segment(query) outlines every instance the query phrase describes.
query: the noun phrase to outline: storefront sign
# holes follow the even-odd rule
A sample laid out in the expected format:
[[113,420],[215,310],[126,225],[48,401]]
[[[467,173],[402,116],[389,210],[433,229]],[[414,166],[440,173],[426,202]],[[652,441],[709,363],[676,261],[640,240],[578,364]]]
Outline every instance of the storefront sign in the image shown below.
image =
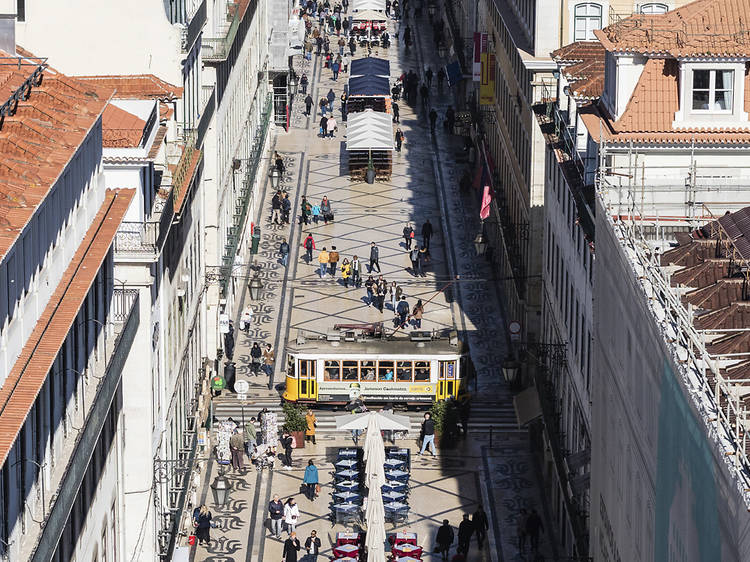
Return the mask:
[[495,77],[496,67],[494,54],[483,52],[481,56],[480,103],[480,105],[493,105],[495,101]]
[[217,391],[223,390],[226,386],[226,380],[220,375],[214,375],[211,380],[211,386],[212,390]]
[[481,78],[481,54],[487,51],[488,34],[475,32],[473,38],[473,48],[472,71],[472,80],[475,82],[480,82]]
[[225,334],[229,332],[229,315],[223,313],[219,315],[219,329],[220,333]]

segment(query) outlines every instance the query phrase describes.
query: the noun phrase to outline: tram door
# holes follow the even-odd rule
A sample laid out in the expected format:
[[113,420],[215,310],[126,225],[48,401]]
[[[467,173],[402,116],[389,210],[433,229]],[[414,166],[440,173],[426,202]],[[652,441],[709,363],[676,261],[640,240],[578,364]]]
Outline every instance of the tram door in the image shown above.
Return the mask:
[[456,360],[452,361],[439,361],[437,397],[436,395],[437,400],[443,400],[451,396],[455,395],[457,389],[456,364]]
[[299,399],[317,399],[317,388],[315,368],[316,362],[315,360],[303,360],[299,360]]

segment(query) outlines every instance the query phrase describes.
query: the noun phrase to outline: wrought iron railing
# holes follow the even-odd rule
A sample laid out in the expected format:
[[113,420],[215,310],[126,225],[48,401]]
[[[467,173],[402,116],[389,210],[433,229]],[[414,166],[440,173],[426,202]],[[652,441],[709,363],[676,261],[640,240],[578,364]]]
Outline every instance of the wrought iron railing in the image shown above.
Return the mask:
[[122,222],[115,236],[114,245],[114,250],[116,254],[124,254],[157,255],[159,248],[158,244],[159,236],[159,222]]
[[188,14],[188,18],[189,22],[183,31],[181,43],[182,52],[186,53],[190,52],[206,22],[207,16],[206,0],[202,0],[197,6],[191,5],[195,12],[191,14],[189,9]]
[[224,294],[231,275],[231,272],[243,228],[246,220],[252,189],[261,166],[263,151],[272,113],[273,95],[268,93],[262,110],[260,122],[255,130],[250,155],[247,161],[246,173],[235,204],[235,212],[233,216],[233,226],[230,230],[225,247],[225,252],[222,260],[221,289]]

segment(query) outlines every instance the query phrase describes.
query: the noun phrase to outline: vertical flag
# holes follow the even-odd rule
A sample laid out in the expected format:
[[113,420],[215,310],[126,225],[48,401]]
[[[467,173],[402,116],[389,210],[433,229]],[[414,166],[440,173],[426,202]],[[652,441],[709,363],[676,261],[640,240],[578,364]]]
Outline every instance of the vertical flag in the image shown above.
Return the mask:
[[472,80],[475,82],[480,82],[481,78],[481,53],[487,51],[487,43],[488,37],[486,33],[475,32],[473,36],[473,53],[472,76]]
[[480,213],[480,219],[485,220],[489,217],[491,203],[492,199],[489,185],[485,185],[483,194],[482,199]]

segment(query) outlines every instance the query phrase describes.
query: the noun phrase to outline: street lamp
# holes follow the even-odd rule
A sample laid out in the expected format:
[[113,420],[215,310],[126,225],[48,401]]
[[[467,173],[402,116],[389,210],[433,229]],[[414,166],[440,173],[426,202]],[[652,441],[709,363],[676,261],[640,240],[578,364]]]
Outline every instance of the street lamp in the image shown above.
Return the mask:
[[293,94],[297,92],[298,83],[298,79],[294,70],[290,70],[290,73],[288,81],[288,85],[290,93]]
[[520,368],[520,362],[513,360],[506,360],[503,364],[502,369],[504,377],[507,383],[511,384],[515,383],[518,372]]
[[248,289],[251,300],[259,300],[261,292],[264,286],[258,276],[257,271],[254,276],[248,285]]
[[474,241],[475,250],[478,257],[484,255],[487,249],[487,242],[482,232],[477,234]]
[[446,45],[442,42],[438,44],[438,54],[440,58],[445,58],[447,55],[447,49]]
[[271,169],[269,175],[273,189],[278,189],[281,177],[281,173],[275,165]]
[[229,497],[232,487],[231,483],[221,472],[214,480],[211,486],[214,497],[214,504],[218,507],[223,507],[228,503]]

